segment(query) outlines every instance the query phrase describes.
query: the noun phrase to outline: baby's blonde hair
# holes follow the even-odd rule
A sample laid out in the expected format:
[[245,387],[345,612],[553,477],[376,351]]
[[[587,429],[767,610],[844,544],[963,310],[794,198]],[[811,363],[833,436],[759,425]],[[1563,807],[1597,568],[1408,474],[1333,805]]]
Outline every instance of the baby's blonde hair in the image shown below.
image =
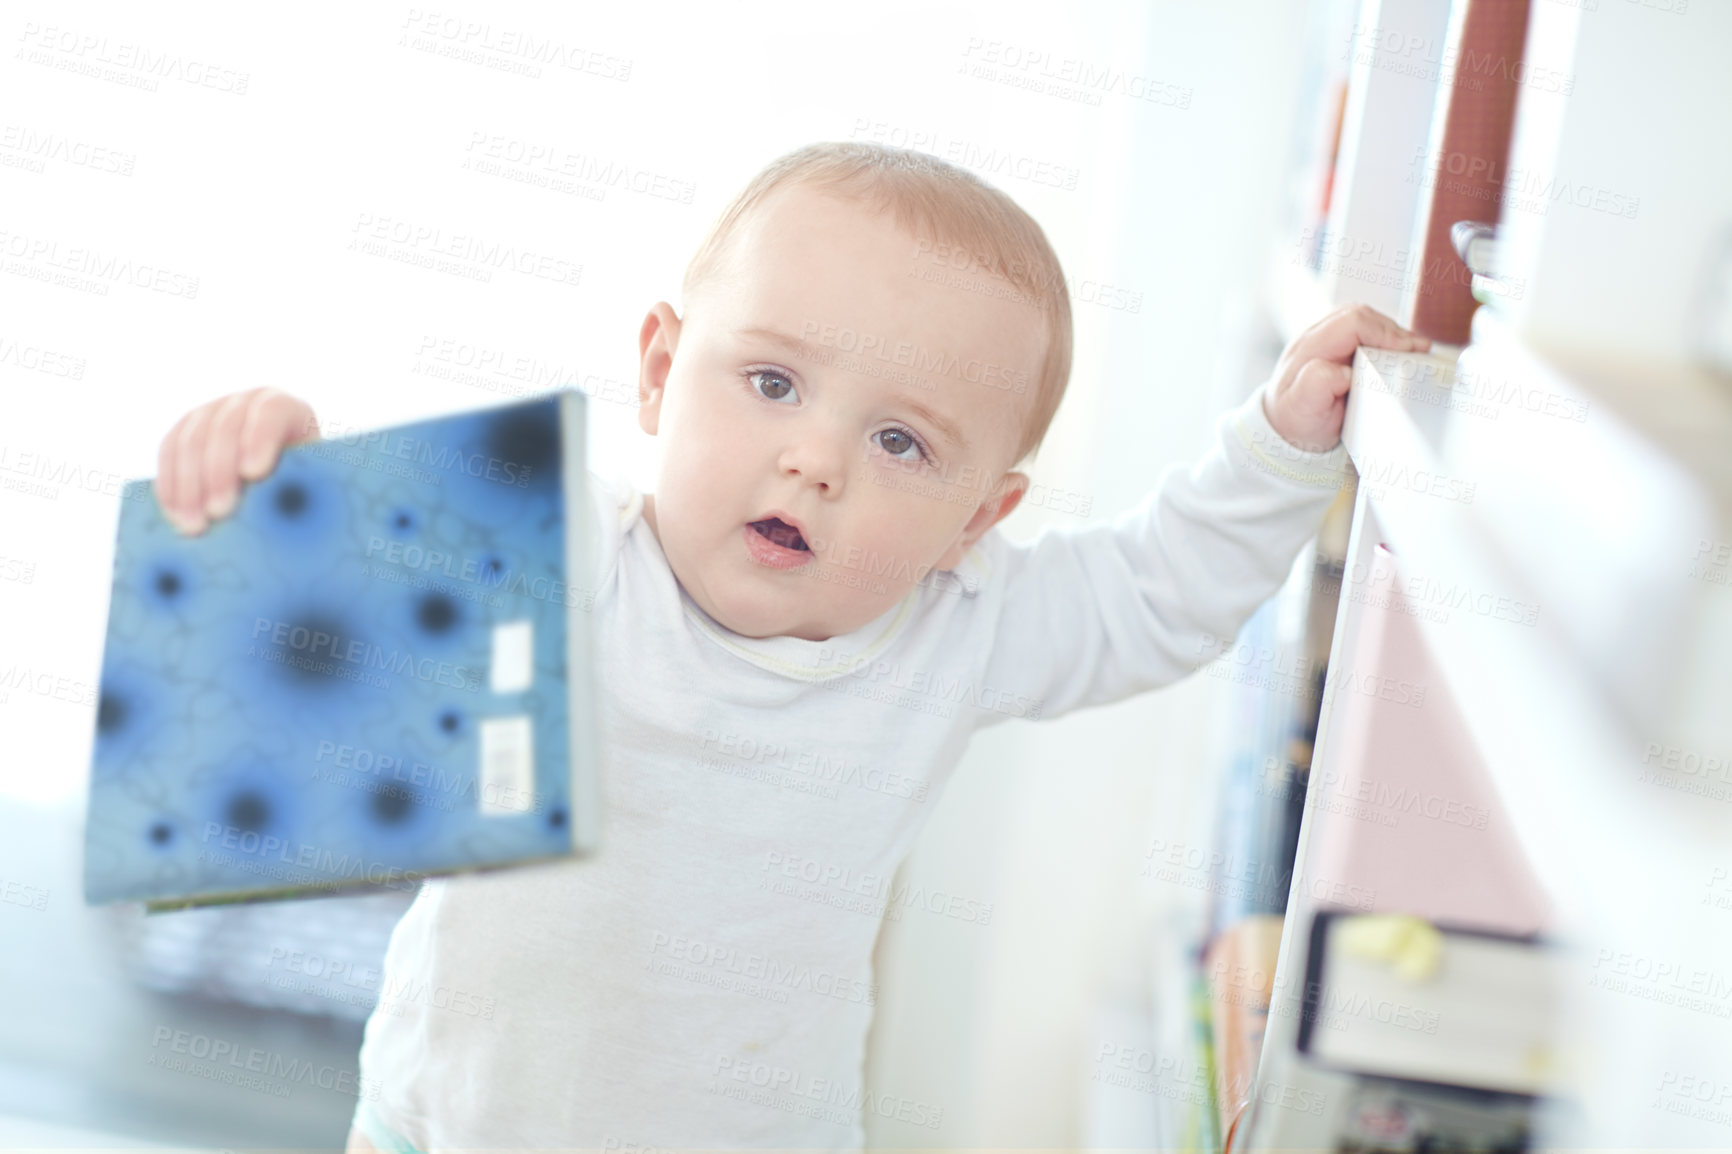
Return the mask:
[[1021,462],[1039,447],[1062,399],[1071,370],[1073,328],[1068,291],[1060,263],[1039,225],[1006,194],[965,170],[922,152],[859,142],[813,143],[780,157],[761,170],[723,211],[691,259],[682,286],[686,301],[723,260],[729,240],[745,218],[777,189],[797,183],[856,198],[876,211],[892,211],[899,228],[965,255],[966,267],[948,266],[971,275],[998,274],[1016,288],[1044,317],[1049,340],[1044,362],[1014,461]]

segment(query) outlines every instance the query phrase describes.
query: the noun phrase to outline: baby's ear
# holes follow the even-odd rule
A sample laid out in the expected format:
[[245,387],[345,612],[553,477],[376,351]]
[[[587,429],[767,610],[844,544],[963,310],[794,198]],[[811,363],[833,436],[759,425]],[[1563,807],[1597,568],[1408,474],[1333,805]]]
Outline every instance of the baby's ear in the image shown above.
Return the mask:
[[1013,471],[1005,473],[994,491],[994,495],[983,501],[965,525],[959,537],[934,566],[941,570],[953,570],[972,546],[995,525],[1009,515],[1017,507],[1030,485],[1030,478],[1022,473]]
[[659,411],[678,341],[681,322],[671,305],[664,301],[655,304],[646,316],[640,331],[639,424],[646,433],[656,435],[659,424]]

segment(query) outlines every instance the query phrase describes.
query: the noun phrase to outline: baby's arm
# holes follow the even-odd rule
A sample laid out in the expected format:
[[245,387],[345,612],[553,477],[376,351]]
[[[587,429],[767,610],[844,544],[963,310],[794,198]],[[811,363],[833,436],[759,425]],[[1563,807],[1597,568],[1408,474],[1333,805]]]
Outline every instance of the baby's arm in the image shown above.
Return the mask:
[[1271,379],[1250,401],[1219,419],[1215,446],[1189,469],[1170,470],[1147,500],[1104,527],[1043,533],[1027,545],[1013,545],[994,535],[988,555],[1006,598],[981,684],[1034,701],[1043,719],[1173,682],[1211,659],[1234,638],[1248,616],[1278,588],[1339,487],[1346,452],[1338,446],[1354,350],[1362,344],[1406,351],[1424,350],[1430,343],[1362,305],[1334,312],[1296,338],[1284,352]]
[[235,508],[242,482],[260,480],[271,472],[283,447],[319,437],[318,422],[307,403],[273,388],[260,388],[232,394],[188,411],[165,436],[160,449],[155,491],[167,519],[184,533],[194,536]]

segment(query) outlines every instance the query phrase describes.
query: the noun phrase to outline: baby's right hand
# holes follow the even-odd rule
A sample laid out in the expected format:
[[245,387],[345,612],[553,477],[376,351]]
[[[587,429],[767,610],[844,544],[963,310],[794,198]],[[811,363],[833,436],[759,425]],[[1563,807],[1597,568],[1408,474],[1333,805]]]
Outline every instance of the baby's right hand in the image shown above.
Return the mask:
[[283,447],[319,437],[318,422],[307,403],[273,388],[266,387],[233,394],[191,410],[166,434],[160,449],[155,491],[166,518],[185,535],[198,535],[213,521],[229,514],[237,504],[241,481],[258,481],[271,472]]

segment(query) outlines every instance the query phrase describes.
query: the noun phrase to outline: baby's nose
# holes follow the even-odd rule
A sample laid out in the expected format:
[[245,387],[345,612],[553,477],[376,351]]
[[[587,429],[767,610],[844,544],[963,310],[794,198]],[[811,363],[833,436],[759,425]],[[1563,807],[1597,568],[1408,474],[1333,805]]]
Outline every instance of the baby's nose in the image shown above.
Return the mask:
[[781,467],[785,474],[799,477],[808,483],[829,491],[839,488],[845,476],[847,467],[847,451],[836,438],[822,436],[798,437],[784,449],[781,458]]

